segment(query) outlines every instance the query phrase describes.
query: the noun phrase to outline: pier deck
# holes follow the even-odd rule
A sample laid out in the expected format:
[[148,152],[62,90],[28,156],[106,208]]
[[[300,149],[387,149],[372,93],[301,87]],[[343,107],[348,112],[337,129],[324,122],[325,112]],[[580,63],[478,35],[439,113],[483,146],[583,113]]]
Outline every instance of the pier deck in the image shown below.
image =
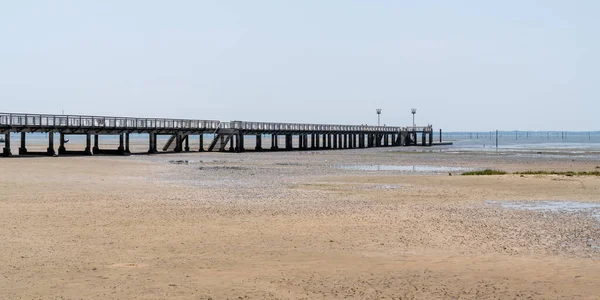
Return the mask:
[[[246,136],[255,136],[254,150],[292,150],[345,149],[418,145],[431,146],[433,141],[433,126],[414,126],[406,127],[384,126],[313,124],[257,122],[238,121],[224,122],[213,120],[202,120],[155,118],[117,117],[74,115],[57,115],[14,113],[0,113],[0,134],[4,134],[3,156],[11,156],[11,133],[21,133],[19,155],[32,154],[56,155],[54,148],[54,133],[60,134],[58,154],[67,154],[72,153],[85,155],[102,154],[129,154],[129,137],[130,133],[141,134],[148,134],[148,153],[158,153],[157,135],[167,135],[171,137],[161,150],[165,151],[172,148],[174,152],[190,151],[189,142],[191,136],[199,136],[198,151],[204,151],[204,134],[215,134],[207,150],[242,152],[246,150],[244,143]],[[26,134],[35,132],[48,133],[48,147],[45,153],[31,153],[26,150]],[[75,152],[66,150],[66,135],[84,135],[86,139],[85,151]],[[118,149],[99,149],[99,140],[101,135],[119,135],[119,145]],[[271,148],[262,149],[262,140],[265,136],[271,139]],[[421,135],[421,144],[417,143]],[[282,136],[283,144],[279,145]]]

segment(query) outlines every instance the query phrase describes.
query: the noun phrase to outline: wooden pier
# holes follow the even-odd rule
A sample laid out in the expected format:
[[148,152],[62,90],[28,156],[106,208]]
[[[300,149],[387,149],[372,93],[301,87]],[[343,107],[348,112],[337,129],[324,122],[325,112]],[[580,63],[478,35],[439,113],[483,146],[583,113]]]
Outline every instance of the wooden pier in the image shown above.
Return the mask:
[[[20,133],[21,137],[20,142],[19,155],[35,154],[52,156],[57,154],[54,147],[54,134],[59,134],[58,154],[78,154],[82,155],[107,154],[126,155],[130,153],[130,134],[148,134],[148,153],[159,153],[157,136],[162,135],[170,136],[168,142],[162,147],[161,151],[190,152],[190,136],[199,136],[198,152],[204,151],[204,134],[213,134],[214,138],[206,151],[222,151],[241,152],[246,151],[245,136],[254,136],[255,145],[250,146],[254,151],[273,150],[305,150],[348,149],[378,147],[409,146],[414,145],[431,146],[433,142],[433,129],[431,125],[403,127],[355,125],[337,125],[254,122],[239,121],[223,122],[213,120],[201,120],[94,116],[72,115],[55,115],[12,113],[0,113],[0,134],[4,134],[3,156],[12,156],[11,133]],[[48,133],[48,149],[40,154],[27,151],[26,134],[35,132]],[[66,140],[67,135],[85,135],[85,151],[71,151],[67,149]],[[115,149],[101,149],[99,145],[100,135],[119,135],[119,146]],[[263,136],[271,139],[270,147],[263,150]]]

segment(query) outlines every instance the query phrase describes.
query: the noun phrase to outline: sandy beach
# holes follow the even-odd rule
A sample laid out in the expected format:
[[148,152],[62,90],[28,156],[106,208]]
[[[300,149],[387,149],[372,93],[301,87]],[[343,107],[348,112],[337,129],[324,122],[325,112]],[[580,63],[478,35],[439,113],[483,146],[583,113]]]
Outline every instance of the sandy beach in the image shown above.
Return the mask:
[[0,299],[600,299],[600,217],[586,211],[561,212],[510,208],[501,204],[541,201],[565,201],[600,204],[600,178],[544,175],[458,176],[463,170],[491,168],[512,172],[532,170],[593,171],[600,164],[595,157],[580,155],[509,154],[420,151],[381,148],[359,150],[256,153],[196,153],[118,156],[13,158],[0,158]]

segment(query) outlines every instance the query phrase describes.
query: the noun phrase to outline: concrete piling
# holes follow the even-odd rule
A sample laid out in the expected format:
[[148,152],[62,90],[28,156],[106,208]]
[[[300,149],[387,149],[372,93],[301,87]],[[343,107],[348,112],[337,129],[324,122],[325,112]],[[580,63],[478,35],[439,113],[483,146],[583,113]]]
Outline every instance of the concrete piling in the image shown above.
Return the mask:
[[257,134],[256,137],[256,141],[255,150],[258,151],[262,150],[262,136],[261,134]]
[[20,142],[19,155],[23,155],[27,154],[26,143],[26,134],[25,132],[21,132],[20,136],[21,136]]
[[65,134],[61,132],[60,135],[60,142],[59,149],[58,151],[59,155],[64,154],[66,154],[65,141]]
[[5,137],[3,152],[3,156],[7,157],[12,155],[11,151],[10,134],[11,133],[7,133],[6,132]]
[[87,155],[92,155],[91,139],[91,134],[87,133],[89,134],[86,134],[86,147],[84,153]]
[[53,156],[56,154],[54,148],[54,132],[49,132],[48,135],[48,144],[47,153],[45,153],[49,156]]

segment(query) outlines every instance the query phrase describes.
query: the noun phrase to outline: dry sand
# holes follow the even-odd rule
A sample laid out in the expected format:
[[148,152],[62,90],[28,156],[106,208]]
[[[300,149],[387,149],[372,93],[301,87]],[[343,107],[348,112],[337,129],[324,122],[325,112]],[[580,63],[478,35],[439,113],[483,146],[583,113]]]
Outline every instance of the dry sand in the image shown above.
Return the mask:
[[600,223],[588,214],[510,210],[485,201],[569,200],[600,203],[600,179],[592,177],[530,176],[448,176],[448,172],[430,173],[353,171],[336,168],[344,164],[417,165],[483,168],[490,167],[507,170],[594,170],[600,163],[592,156],[505,155],[473,153],[391,152],[387,149],[262,153],[199,153],[120,157],[110,156],[0,159],[0,299],[419,299],[600,299]]

